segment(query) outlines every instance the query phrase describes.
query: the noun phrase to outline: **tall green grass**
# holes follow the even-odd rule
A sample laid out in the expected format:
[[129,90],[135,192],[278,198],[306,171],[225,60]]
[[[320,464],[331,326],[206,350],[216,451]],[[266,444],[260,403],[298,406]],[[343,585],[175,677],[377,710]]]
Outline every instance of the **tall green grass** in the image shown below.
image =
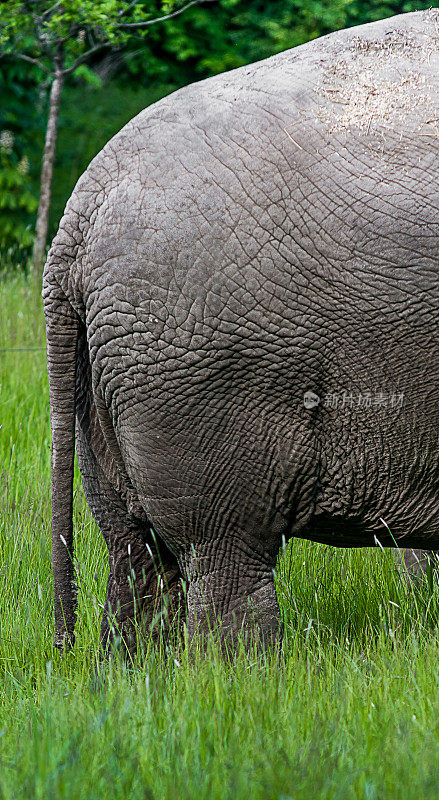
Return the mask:
[[79,475],[75,480],[75,529],[80,607],[75,650],[62,658],[52,645],[52,584],[50,554],[50,441],[48,395],[44,348],[44,331],[39,289],[34,280],[16,276],[0,283],[0,664],[0,799],[54,798],[161,800],[165,798],[207,798],[301,800],[320,798],[374,800],[439,797],[439,647],[437,635],[437,586],[430,591],[426,581],[412,586],[400,581],[392,554],[374,550],[339,551],[300,541],[290,544],[279,561],[277,582],[285,629],[282,655],[259,656],[240,647],[233,663],[224,662],[213,640],[205,653],[197,646],[190,657],[180,644],[166,652],[150,646],[144,659],[129,667],[115,659],[99,671],[98,635],[107,571],[104,546],[84,500]]

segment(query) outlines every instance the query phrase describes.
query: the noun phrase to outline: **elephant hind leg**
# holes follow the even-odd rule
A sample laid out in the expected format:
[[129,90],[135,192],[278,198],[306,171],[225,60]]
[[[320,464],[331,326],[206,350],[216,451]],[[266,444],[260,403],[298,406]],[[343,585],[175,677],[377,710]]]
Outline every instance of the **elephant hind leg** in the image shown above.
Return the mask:
[[258,646],[266,646],[281,641],[280,613],[274,583],[274,573],[275,559],[265,554],[258,555],[255,551],[243,552],[242,539],[238,543],[222,540],[213,545],[199,545],[186,555],[185,568],[189,582],[187,597],[188,621],[188,637],[191,642],[196,633],[204,634],[217,628],[224,648],[233,647],[242,635],[248,641],[255,641]]
[[121,639],[127,651],[133,656],[137,649],[137,631],[141,628],[150,631],[154,639],[167,634],[174,616],[179,614],[182,603],[182,590],[181,575],[177,559],[161,540],[153,535],[147,517],[109,451],[100,423],[91,389],[91,376],[85,345],[80,351],[80,368],[76,392],[77,402],[77,452],[86,499],[107,545],[109,560],[109,573],[105,606],[101,629],[101,642],[104,650],[116,639]]
[[81,429],[78,433],[78,455],[86,498],[107,545],[109,560],[109,573],[107,587],[107,594],[101,628],[101,643],[104,650],[120,639],[130,656],[137,652],[137,631],[142,630],[149,632],[155,640],[169,632],[174,617],[178,615],[182,606],[182,591],[181,574],[176,558],[161,540],[154,536],[146,519],[137,519],[130,514],[123,500],[112,486],[99,464]]
[[138,634],[151,635],[153,641],[166,640],[183,605],[181,577],[179,568],[175,560],[166,553],[160,543],[151,536],[147,537],[142,533],[119,526],[116,537],[111,538],[104,533],[108,546],[110,567],[107,588],[107,594],[101,628],[101,645],[104,652],[119,641],[133,658],[139,648]]
[[107,545],[109,560],[109,573],[107,587],[107,594],[101,628],[101,641],[103,649],[107,649],[113,641],[120,639],[129,653],[133,656],[137,649],[137,631],[141,629],[149,631],[155,639],[168,632],[174,616],[178,614],[182,605],[182,592],[181,575],[177,560],[161,540],[154,536],[146,519],[137,519],[130,514],[123,500],[110,483],[86,441],[83,432],[78,431],[78,455],[86,498]]

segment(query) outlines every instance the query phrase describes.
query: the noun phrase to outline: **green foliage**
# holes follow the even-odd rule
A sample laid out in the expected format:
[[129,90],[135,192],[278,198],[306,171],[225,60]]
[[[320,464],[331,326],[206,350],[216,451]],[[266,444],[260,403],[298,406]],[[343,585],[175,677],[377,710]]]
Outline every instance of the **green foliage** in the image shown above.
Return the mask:
[[171,0],[162,3],[155,0],[135,0],[123,3],[118,0],[69,0],[54,3],[50,0],[10,0],[0,5],[0,49],[6,55],[23,55],[28,58],[37,60],[39,65],[51,74],[55,67],[73,71],[87,55],[109,47],[123,47],[131,40],[134,30],[140,38],[147,29],[138,28],[150,19],[172,10],[173,4]]
[[[165,653],[147,643],[145,658],[127,669],[115,659],[99,668],[97,646],[108,565],[103,541],[86,506],[78,473],[75,477],[74,519],[80,606],[75,650],[62,658],[52,645],[53,621],[50,533],[50,425],[40,285],[18,275],[0,282],[0,750],[0,797],[4,800],[226,800],[401,800],[436,800],[439,795],[439,691],[438,586],[405,586],[396,576],[392,556],[368,549],[342,550],[295,540],[289,547],[278,568],[278,594],[286,626],[281,658],[260,657],[241,646],[233,663],[225,663],[214,640],[204,654],[196,641],[191,654],[178,643]],[[4,348],[41,348],[9,352]]]
[[76,78],[83,82],[85,84],[93,87],[98,89],[102,88],[102,81],[98,75],[86,64],[80,64],[77,68],[75,72],[76,74]]
[[267,57],[288,48],[293,47],[318,36],[344,26],[347,18],[347,8],[352,0],[333,0],[329,3],[324,0],[287,0],[270,0],[266,2],[258,0],[221,0],[215,15],[209,14],[209,7],[198,10],[192,22],[189,13],[185,19],[170,21],[167,36],[166,47],[178,61],[192,61],[197,72],[205,75],[219,72]]
[[10,259],[23,258],[32,244],[35,211],[37,206],[39,170],[42,143],[41,118],[41,110],[34,73],[36,69],[21,62],[3,62],[0,71],[0,134],[13,143],[13,147],[0,147],[0,247],[3,262],[5,254],[10,251]]
[[438,2],[426,2],[426,0],[351,0],[347,21],[349,25],[353,25],[385,18],[393,15],[420,10],[424,10],[430,7],[438,7]]
[[0,247],[2,251],[11,251],[15,255],[18,248],[27,249],[33,242],[32,222],[38,203],[29,178],[29,161],[26,155],[18,156],[14,148],[14,137],[11,131],[5,128],[0,133]]
[[[46,76],[56,89],[55,95],[51,93],[50,107],[47,116],[47,135],[41,175],[40,195],[43,200],[38,207],[37,233],[34,250],[34,266],[39,269],[44,261],[48,225],[53,166],[55,158],[56,137],[61,90],[67,76],[76,74],[86,83],[99,87],[102,82],[87,65],[99,53],[123,50],[135,38],[140,39],[146,35],[149,25],[154,25],[161,16],[172,13],[174,9],[173,0],[129,0],[122,4],[117,0],[69,0],[54,3],[50,0],[9,0],[8,4],[0,3],[0,56],[8,67],[8,59],[18,59],[35,67]],[[12,166],[3,159],[0,165],[3,183],[9,191],[4,205],[13,209],[12,186]],[[29,193],[24,193],[21,205],[27,211],[31,210],[31,202]],[[30,238],[26,237],[21,226],[17,231],[16,238],[26,244],[30,244]],[[11,221],[7,219],[3,222],[4,235],[11,235]],[[184,11],[183,6],[174,13]]]

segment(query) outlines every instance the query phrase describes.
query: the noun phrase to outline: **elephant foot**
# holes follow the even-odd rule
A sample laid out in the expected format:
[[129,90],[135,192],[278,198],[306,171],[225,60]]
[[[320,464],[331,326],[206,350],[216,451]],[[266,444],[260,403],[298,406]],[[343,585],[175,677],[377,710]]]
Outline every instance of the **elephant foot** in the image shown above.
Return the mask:
[[419,549],[398,549],[396,553],[396,559],[398,568],[401,575],[404,579],[408,581],[430,575],[432,570],[436,570],[438,566],[438,552]]
[[226,554],[219,550],[214,554],[210,548],[208,554],[201,551],[192,554],[185,564],[190,584],[187,593],[188,623],[188,638],[190,643],[204,642],[213,634],[218,636],[223,653],[231,655],[242,641],[248,650],[255,648],[259,652],[280,644],[282,640],[280,613],[275,589],[273,567],[268,562],[256,559],[253,552],[251,559],[244,559],[241,551],[234,553],[232,547]]

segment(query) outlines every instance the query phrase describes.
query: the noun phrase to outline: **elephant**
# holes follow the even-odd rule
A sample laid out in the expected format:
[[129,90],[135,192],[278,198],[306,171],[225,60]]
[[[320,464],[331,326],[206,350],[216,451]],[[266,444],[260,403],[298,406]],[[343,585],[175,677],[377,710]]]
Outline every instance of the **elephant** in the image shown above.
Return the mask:
[[279,642],[282,635],[274,572],[280,547],[293,536],[342,547],[370,546],[439,549],[439,9],[429,9],[339,31],[264,60],[184,87],[144,110],[107,143],[80,178],[68,202],[45,264],[43,280],[52,435],[52,528],[56,645],[73,644],[76,613],[73,558],[72,487],[75,441],[86,499],[105,539],[109,555],[109,579],[101,633],[104,648],[113,641],[116,628],[130,651],[136,647],[135,619],[150,627],[158,613],[166,634],[166,609],[183,608],[189,642],[198,631],[203,641],[216,623],[224,644],[241,634],[266,642]]

